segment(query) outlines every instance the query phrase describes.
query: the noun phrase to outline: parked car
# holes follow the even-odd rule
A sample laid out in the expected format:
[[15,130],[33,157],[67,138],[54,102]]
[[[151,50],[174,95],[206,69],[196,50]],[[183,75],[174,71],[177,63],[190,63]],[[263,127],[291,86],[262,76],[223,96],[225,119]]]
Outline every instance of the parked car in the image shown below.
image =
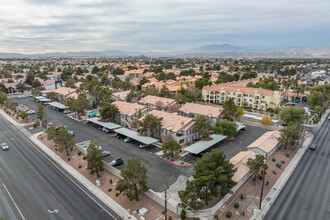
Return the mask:
[[284,105],[284,106],[288,107],[292,106],[290,107],[293,107],[296,105],[293,103],[287,103],[285,104]]
[[115,137],[119,139],[122,139],[123,137],[123,136],[117,133]]
[[330,120],[330,116],[328,116],[328,120]]
[[109,129],[105,127],[104,127],[101,129],[103,132],[110,133],[110,129]]
[[35,114],[35,110],[30,109],[30,110],[27,111],[27,112],[29,115],[34,114]]
[[123,158],[118,158],[114,160],[109,163],[109,165],[114,166],[115,167],[123,164],[125,162],[121,159]]
[[310,147],[311,150],[316,150],[317,146],[316,144],[312,144]]
[[72,112],[68,110],[64,110],[63,112],[64,114],[68,114],[72,113]]
[[110,152],[108,151],[102,151],[102,156],[105,157],[109,156],[110,154]]
[[299,103],[301,101],[297,100],[294,100],[291,102],[295,103]]
[[133,141],[133,139],[128,137],[124,139],[124,142],[127,143]]
[[71,130],[68,131],[68,132],[71,136],[75,136],[74,132]]
[[8,144],[4,143],[3,144],[2,142],[1,147],[3,151],[9,150],[9,148]]
[[63,128],[65,127],[63,126],[58,126],[54,128],[56,129],[54,130],[58,130],[57,131],[62,129]]
[[149,145],[145,144],[141,144],[140,143],[139,148],[143,149],[147,147]]

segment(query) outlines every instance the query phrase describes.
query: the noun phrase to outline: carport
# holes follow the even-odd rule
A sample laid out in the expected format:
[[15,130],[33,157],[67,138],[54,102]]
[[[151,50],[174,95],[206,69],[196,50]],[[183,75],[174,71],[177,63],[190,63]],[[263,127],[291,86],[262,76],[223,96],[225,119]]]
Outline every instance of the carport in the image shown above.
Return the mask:
[[213,134],[208,137],[212,138],[213,139],[204,141],[202,140],[184,149],[184,150],[193,154],[198,154],[203,151],[211,147],[221,141],[227,138],[228,137],[220,134]]
[[60,103],[56,102],[50,102],[49,105],[53,107],[58,109],[63,110],[67,109],[68,107]]
[[43,103],[48,102],[52,101],[51,100],[45,97],[41,96],[36,96],[38,97],[34,97],[38,102],[42,102]]
[[97,117],[92,117],[94,118],[90,118],[86,120],[96,124],[106,128],[110,130],[112,130],[122,127],[118,125],[110,122],[105,122],[99,121],[99,118]]
[[143,136],[139,133],[126,128],[120,128],[113,131],[115,132],[125,136],[133,139],[144,144],[149,145],[158,142],[158,140],[150,137],[144,136]]

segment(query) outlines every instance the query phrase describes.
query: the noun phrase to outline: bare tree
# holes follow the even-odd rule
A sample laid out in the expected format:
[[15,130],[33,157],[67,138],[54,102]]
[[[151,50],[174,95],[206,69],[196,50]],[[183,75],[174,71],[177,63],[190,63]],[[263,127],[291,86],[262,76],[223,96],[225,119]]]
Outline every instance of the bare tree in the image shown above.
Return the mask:
[[181,106],[180,104],[173,104],[175,105],[171,105],[169,108],[169,112],[172,113],[177,112]]
[[157,101],[155,104],[156,109],[160,111],[165,107],[165,104],[161,101]]

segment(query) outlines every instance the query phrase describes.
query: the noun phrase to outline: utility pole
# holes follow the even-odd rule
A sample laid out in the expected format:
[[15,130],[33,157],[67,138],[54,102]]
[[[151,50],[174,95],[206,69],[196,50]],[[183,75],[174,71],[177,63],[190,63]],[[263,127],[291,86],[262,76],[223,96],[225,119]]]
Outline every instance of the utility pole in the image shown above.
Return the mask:
[[167,190],[165,187],[165,220],[167,220]]
[[263,167],[262,185],[259,204],[259,209],[261,209],[262,202],[263,192],[264,187],[265,173],[266,163],[268,154],[266,151],[266,154]]

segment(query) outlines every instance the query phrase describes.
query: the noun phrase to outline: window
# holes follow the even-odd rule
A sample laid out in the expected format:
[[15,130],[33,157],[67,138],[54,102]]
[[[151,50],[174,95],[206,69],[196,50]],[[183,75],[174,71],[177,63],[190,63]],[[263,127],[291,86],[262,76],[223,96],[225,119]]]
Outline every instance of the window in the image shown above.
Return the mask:
[[244,97],[248,97],[248,95],[246,94],[244,94]]
[[248,100],[244,98],[244,101],[246,101]]
[[235,94],[237,93],[233,93],[233,96],[237,95]]
[[193,140],[196,140],[197,139],[197,135],[193,135]]
[[179,140],[179,144],[180,144],[184,143],[184,139],[180,139],[182,140]]
[[230,95],[230,92],[228,92],[227,95]]
[[191,130],[187,130],[187,135],[191,134]]
[[252,99],[251,99],[248,101],[252,102]]
[[265,96],[262,96],[262,99],[265,99]]
[[254,97],[254,95],[249,95],[249,97]]
[[186,138],[186,142],[190,142],[191,141],[191,137],[187,137],[189,138]]

